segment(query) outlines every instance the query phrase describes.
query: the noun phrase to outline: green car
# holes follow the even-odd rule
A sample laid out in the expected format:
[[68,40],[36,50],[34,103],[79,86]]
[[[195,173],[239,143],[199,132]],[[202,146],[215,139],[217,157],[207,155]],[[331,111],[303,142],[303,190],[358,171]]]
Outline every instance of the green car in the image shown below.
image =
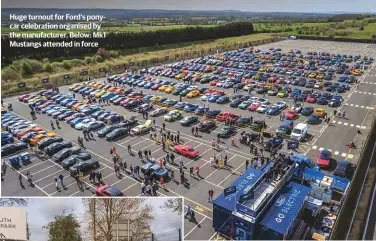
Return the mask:
[[279,91],[277,96],[281,98],[284,98],[288,96],[288,91],[286,90],[281,90],[280,93]]
[[174,95],[180,95],[180,93],[185,89],[181,88],[179,88],[175,90],[171,93]]
[[278,89],[274,89],[274,88],[270,90],[266,93],[270,96],[274,96],[277,95],[278,91]]

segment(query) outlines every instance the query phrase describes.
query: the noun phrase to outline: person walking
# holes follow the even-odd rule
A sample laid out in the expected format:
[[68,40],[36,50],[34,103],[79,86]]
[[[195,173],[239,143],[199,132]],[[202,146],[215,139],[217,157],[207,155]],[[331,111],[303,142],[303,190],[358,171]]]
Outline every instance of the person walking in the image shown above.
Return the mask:
[[163,176],[162,176],[159,181],[160,181],[161,186],[164,188],[165,188],[165,184],[164,186],[165,181]]
[[61,173],[59,176],[60,183],[63,188],[64,186],[64,177]]
[[200,177],[199,172],[199,166],[197,166],[196,165],[195,170],[197,177]]
[[128,144],[127,149],[128,149],[128,153],[131,154],[132,154],[132,151],[131,146],[132,145]]
[[245,163],[245,168],[247,171],[249,164],[249,160],[247,159]]
[[153,196],[157,196],[158,185],[155,183],[153,183],[152,188]]
[[193,176],[194,170],[193,166],[192,168],[191,166],[189,170],[190,176]]
[[208,202],[213,202],[213,196],[214,192],[211,188],[208,192]]
[[60,127],[58,119],[56,119],[56,125],[59,130],[60,128]]
[[58,190],[59,189],[58,186],[58,180],[55,176],[54,180],[56,189]]
[[145,188],[146,186],[144,182],[141,182],[141,194],[145,194]]
[[171,163],[175,163],[174,162],[175,157],[173,153],[171,153],[170,156]]
[[54,130],[55,130],[54,124],[53,120],[50,120],[51,129]]
[[188,218],[186,217],[189,216],[191,217],[191,210],[192,212],[191,207],[189,203],[187,206],[187,211],[184,218]]

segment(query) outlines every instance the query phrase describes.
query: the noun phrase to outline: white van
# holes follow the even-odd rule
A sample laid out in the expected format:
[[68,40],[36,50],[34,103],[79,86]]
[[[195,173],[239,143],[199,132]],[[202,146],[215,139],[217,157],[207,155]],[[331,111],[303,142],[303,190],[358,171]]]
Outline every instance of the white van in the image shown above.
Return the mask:
[[299,123],[293,130],[291,133],[291,139],[300,141],[304,139],[306,137],[308,129],[308,125],[303,123]]

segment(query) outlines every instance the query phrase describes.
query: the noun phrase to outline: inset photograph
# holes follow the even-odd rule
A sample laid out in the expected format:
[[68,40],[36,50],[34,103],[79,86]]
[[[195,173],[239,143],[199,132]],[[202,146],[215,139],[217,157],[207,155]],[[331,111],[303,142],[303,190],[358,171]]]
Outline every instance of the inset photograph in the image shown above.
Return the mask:
[[21,241],[25,240],[36,241],[155,241],[182,241],[182,212],[183,200],[180,198],[0,198],[0,240],[16,240]]

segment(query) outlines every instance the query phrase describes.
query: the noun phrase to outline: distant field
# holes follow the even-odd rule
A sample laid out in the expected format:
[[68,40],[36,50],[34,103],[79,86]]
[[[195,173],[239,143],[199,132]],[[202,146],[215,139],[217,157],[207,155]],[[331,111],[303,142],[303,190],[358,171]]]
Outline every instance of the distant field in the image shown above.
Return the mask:
[[[202,27],[213,27],[217,25],[169,25],[167,26],[136,26],[114,27],[102,27],[100,31],[103,32],[132,32],[151,31],[155,31],[160,30],[171,29],[182,28],[199,26]],[[24,33],[41,32],[41,30],[30,30],[26,31],[16,30],[16,31],[7,27],[2,27],[1,30],[2,35],[9,35],[10,32],[20,32]],[[52,32],[56,33],[67,32],[69,31],[59,30],[47,30],[42,32]],[[91,32],[88,30],[74,30],[74,32]]]

